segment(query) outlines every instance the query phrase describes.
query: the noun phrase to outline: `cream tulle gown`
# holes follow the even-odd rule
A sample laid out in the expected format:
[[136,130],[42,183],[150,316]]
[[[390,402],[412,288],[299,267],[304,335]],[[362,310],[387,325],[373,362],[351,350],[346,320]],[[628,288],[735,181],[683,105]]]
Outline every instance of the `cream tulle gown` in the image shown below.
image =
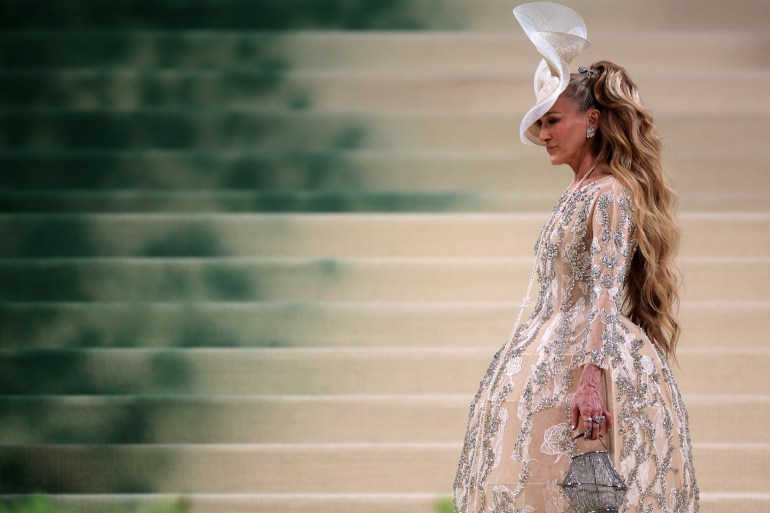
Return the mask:
[[630,197],[615,177],[606,175],[563,196],[555,208],[554,224],[542,233],[537,247],[544,243],[536,269],[540,290],[533,312],[494,356],[471,406],[468,426],[455,483],[455,506],[461,513],[558,513],[572,511],[560,487],[572,455],[590,450],[603,450],[600,441],[574,441],[569,424],[570,402],[582,372],[581,365],[590,362],[605,369],[604,398],[616,424],[605,438],[616,466],[629,488],[623,512],[698,512],[698,494],[691,451],[687,412],[667,362],[639,327],[620,313],[624,277],[636,248],[635,228],[632,221]]

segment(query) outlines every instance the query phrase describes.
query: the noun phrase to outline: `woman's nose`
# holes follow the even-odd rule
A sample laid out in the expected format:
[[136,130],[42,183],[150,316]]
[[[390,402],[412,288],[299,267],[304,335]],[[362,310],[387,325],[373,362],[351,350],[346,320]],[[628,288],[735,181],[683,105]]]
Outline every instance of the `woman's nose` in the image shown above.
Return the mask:
[[547,142],[550,138],[550,133],[545,128],[541,126],[539,130],[538,138],[543,142]]

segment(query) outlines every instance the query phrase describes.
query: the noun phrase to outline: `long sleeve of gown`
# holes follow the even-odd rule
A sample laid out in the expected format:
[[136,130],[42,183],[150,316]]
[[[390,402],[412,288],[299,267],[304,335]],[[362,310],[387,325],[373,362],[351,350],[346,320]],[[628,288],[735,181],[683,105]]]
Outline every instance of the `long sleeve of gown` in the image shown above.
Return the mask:
[[587,331],[584,336],[582,358],[581,364],[591,363],[602,368],[608,368],[608,359],[617,353],[617,345],[624,343],[621,314],[624,284],[627,270],[636,247],[635,229],[631,215],[631,207],[630,198],[620,184],[615,184],[601,192],[595,202],[592,214],[591,226],[589,294],[589,307]]

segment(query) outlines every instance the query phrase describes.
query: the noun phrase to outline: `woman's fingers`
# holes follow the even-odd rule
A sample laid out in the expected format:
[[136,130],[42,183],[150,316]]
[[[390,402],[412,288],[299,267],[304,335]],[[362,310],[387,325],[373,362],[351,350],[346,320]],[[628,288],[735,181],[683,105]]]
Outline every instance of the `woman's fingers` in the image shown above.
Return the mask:
[[612,427],[612,419],[609,412],[605,407],[598,389],[591,387],[579,388],[573,397],[570,412],[570,427],[574,430],[579,428],[581,419],[584,437],[593,440],[597,439]]
[[606,422],[606,430],[608,431],[612,428],[613,424],[613,420],[611,415],[609,411],[605,409],[604,408],[603,415],[605,416]]
[[593,434],[592,439],[595,440],[599,438],[599,436],[605,432],[605,425],[606,427],[604,416],[603,414],[599,414],[594,416],[593,429]]
[[570,426],[572,430],[578,429],[580,417],[580,413],[579,409],[577,405],[573,403],[571,407]]
[[606,409],[603,409],[601,413],[597,413],[592,415],[587,415],[581,416],[583,419],[584,437],[592,440],[596,440],[602,435],[609,431],[612,425],[612,419],[609,413]]
[[592,440],[596,440],[600,433],[601,426],[599,420],[600,414],[596,414],[588,418],[592,419],[590,420],[591,427],[591,435],[588,437]]

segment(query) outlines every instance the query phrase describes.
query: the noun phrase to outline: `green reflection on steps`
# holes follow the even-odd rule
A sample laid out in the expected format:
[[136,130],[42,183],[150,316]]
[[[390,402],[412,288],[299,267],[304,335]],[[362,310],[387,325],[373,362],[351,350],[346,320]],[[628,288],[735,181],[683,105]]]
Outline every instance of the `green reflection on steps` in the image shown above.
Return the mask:
[[137,303],[117,305],[105,304],[91,307],[80,305],[65,307],[50,303],[0,304],[0,349],[7,351],[16,348],[36,348],[50,350],[87,348],[109,348],[258,347],[300,347],[308,345],[298,322],[322,322],[324,314],[314,314],[315,304],[282,305],[261,310],[246,303],[242,308],[231,304],[218,308],[210,302],[203,305],[177,302],[167,306]]
[[77,508],[56,504],[57,499],[43,496],[36,496],[31,498],[23,497],[17,497],[0,499],[0,513],[186,513],[191,509],[192,503],[184,497],[172,500],[155,500],[148,504],[141,504],[114,506],[97,506],[81,504]]
[[139,361],[141,365],[133,364],[128,372],[121,364],[120,359],[126,353],[117,353],[114,362],[81,349],[20,349],[15,351],[0,351],[0,396],[46,395],[87,395],[166,394],[187,393],[196,380],[192,368],[185,354],[174,351],[147,352]]
[[[149,504],[141,504],[97,507],[91,506],[84,510],[85,504],[79,506],[78,513],[187,513],[194,505],[192,500],[183,496],[171,501],[154,500]],[[41,496],[30,498],[16,498],[0,499],[0,513],[74,513],[75,509],[64,506],[55,505],[56,498]],[[449,499],[441,499],[436,501],[433,510],[437,513],[454,513],[453,502]],[[384,509],[382,513],[393,513]],[[323,511],[320,506],[317,511]]]
[[[84,33],[74,32],[67,34],[61,34],[55,39],[50,33],[30,31],[17,33],[3,37],[3,43],[0,47],[0,62],[4,69],[25,69],[56,68],[64,66],[80,67],[113,65],[130,55],[133,40],[119,35],[104,36],[99,39],[100,44],[94,44],[94,37]],[[0,9],[6,9],[9,2],[3,2]]]
[[69,269],[52,267],[39,261],[35,264],[17,261],[12,264],[0,262],[0,282],[4,284],[0,292],[0,301],[48,301],[67,300],[78,301],[87,300],[88,295],[81,285],[78,275]]
[[175,229],[161,236],[156,237],[146,243],[140,252],[140,256],[151,257],[212,257],[225,255],[225,250],[222,246],[217,235],[212,229],[200,224],[190,224]]
[[[21,350],[17,352],[0,354],[0,395],[47,394],[57,391],[61,393],[82,394],[94,393],[93,382],[87,378],[88,361],[86,356],[77,352],[53,352],[42,350]],[[34,423],[28,427],[35,427]]]
[[[44,492],[49,493],[93,493],[102,485],[101,493],[147,493],[153,491],[159,478],[173,462],[165,455],[159,454],[152,458],[151,465],[139,472],[129,466],[111,465],[108,474],[84,474],[82,470],[95,458],[102,458],[118,444],[129,443],[146,438],[151,431],[152,411],[133,405],[121,405],[107,415],[102,412],[98,422],[84,429],[81,422],[69,427],[66,416],[56,412],[58,405],[54,399],[38,398],[13,406],[12,401],[4,398],[2,416],[7,425],[19,428],[27,424],[37,439],[45,441],[40,445],[25,445],[5,444],[0,451],[0,493],[10,494]],[[94,445],[65,445],[74,442],[78,444],[85,443]],[[84,414],[76,410],[73,415]],[[69,471],[78,467],[81,471]],[[105,461],[117,461],[109,458]]]
[[[399,0],[382,1],[358,0],[267,0],[256,2],[244,0],[188,0],[184,2],[148,0],[114,0],[108,4],[93,0],[74,0],[65,5],[53,0],[41,0],[35,3],[39,9],[30,9],[24,0],[5,0],[1,6],[0,28],[52,28],[85,29],[99,27],[103,30],[116,29],[161,29],[170,30],[193,29],[240,29],[263,30],[332,29],[356,30],[367,29],[412,29],[422,27],[425,22],[413,14],[414,9],[410,2]],[[430,5],[437,16],[442,4],[434,1]]]
[[239,301],[253,300],[258,299],[257,288],[248,277],[246,272],[240,271],[236,269],[214,268],[209,268],[204,271],[203,280],[209,290],[212,291],[215,300]]
[[147,494],[153,492],[172,463],[171,458],[159,453],[148,454],[131,465],[116,465],[122,456],[125,461],[126,450],[114,445],[97,445],[67,446],[6,446],[0,454],[0,494],[30,494],[41,493],[64,494],[93,494],[97,493],[118,494]]
[[17,191],[34,190],[55,192],[62,189],[103,190],[169,190],[180,189],[203,190],[280,190],[289,193],[299,190],[315,190],[356,189],[365,185],[359,172],[362,163],[344,150],[329,149],[316,151],[297,150],[277,151],[251,151],[224,153],[197,151],[143,152],[121,152],[101,151],[13,154],[0,154],[0,190]]
[[159,390],[165,393],[184,392],[188,391],[190,386],[195,381],[195,377],[192,367],[185,356],[177,352],[161,352],[151,357],[149,368],[149,375],[152,382],[143,384],[147,387],[149,393],[158,393]]
[[[135,93],[144,107],[199,106],[201,113],[109,112],[117,81],[106,71],[81,82],[98,111],[80,112],[65,104],[80,91],[64,82],[17,80],[5,102],[15,109],[1,113],[0,148],[3,152],[0,186],[22,190],[84,188],[106,190],[126,184],[152,189],[160,182],[176,188],[180,182],[157,177],[165,166],[148,167],[148,154],[161,149],[207,149],[179,166],[194,179],[213,172],[218,176],[204,185],[257,188],[279,186],[322,188],[329,184],[358,185],[353,172],[339,171],[344,153],[363,148],[369,143],[364,125],[353,123],[334,127],[312,152],[294,139],[302,126],[284,129],[283,155],[269,159],[228,160],[230,167],[217,168],[221,155],[233,148],[252,150],[265,142],[274,151],[275,119],[227,113],[213,124],[204,112],[222,98],[205,101],[191,81],[182,81],[164,90],[150,73],[141,76]],[[110,309],[90,304],[83,286],[87,271],[55,274],[55,285],[29,281],[25,299],[39,301],[39,305],[0,304],[0,369],[6,368],[1,393],[8,396],[146,394],[149,390],[180,391],[193,384],[196,375],[186,359],[168,354],[158,355],[135,381],[114,381],[108,386],[90,374],[88,358],[77,349],[92,347],[213,347],[245,344],[287,345],[283,331],[289,316],[267,321],[269,337],[255,342],[225,319],[202,315],[195,305],[189,305],[166,329],[166,313],[138,303],[123,315],[106,314]],[[242,0],[175,2],[148,0],[77,0],[65,4],[52,0],[40,0],[32,10],[26,1],[8,0],[0,5],[0,27],[15,29],[51,29],[71,31],[67,36],[20,34],[18,40],[4,36],[0,60],[7,68],[120,67],[143,69],[141,39],[120,37],[120,29],[204,29],[253,28],[275,30],[302,28],[413,28],[419,24],[407,2],[371,2],[340,0],[308,0],[255,2]],[[3,401],[0,423],[30,430],[44,444],[84,442],[96,445],[86,448],[73,446],[64,459],[50,460],[45,447],[5,447],[0,450],[0,492],[105,493],[153,492],[173,462],[160,455],[135,472],[109,474],[68,472],[67,459],[77,465],[120,457],[115,445],[147,441],[154,427],[152,409],[129,403],[116,405],[89,433],[50,421],[57,404],[40,396],[28,408]],[[9,251],[15,259],[93,257],[110,251],[102,247],[88,218],[46,218],[9,221]],[[236,39],[229,61],[250,67],[251,72],[226,71],[216,94],[267,95],[281,86],[292,64],[280,50],[281,38],[257,44],[250,38]],[[194,223],[135,242],[142,257],[228,257],[228,251],[212,229]],[[204,273],[202,281],[212,297],[229,300],[259,296],[259,284],[251,284],[238,270],[216,269]],[[159,36],[147,59],[148,67],[189,66],[191,47],[183,39]],[[302,114],[313,109],[313,91],[292,90],[282,105]],[[169,271],[160,285],[182,296],[191,287],[185,276]],[[60,309],[54,286],[69,289],[70,299],[81,303]],[[333,277],[340,271],[332,260],[319,263],[319,272]],[[105,35],[101,45],[97,36],[77,33],[97,26]],[[280,176],[281,167],[293,172]],[[24,110],[41,107],[54,110]]]
[[92,253],[96,246],[91,234],[87,220],[44,217],[29,217],[21,219],[12,219],[6,222],[3,236],[5,248],[3,253],[26,258],[41,258],[53,256],[77,256]]

